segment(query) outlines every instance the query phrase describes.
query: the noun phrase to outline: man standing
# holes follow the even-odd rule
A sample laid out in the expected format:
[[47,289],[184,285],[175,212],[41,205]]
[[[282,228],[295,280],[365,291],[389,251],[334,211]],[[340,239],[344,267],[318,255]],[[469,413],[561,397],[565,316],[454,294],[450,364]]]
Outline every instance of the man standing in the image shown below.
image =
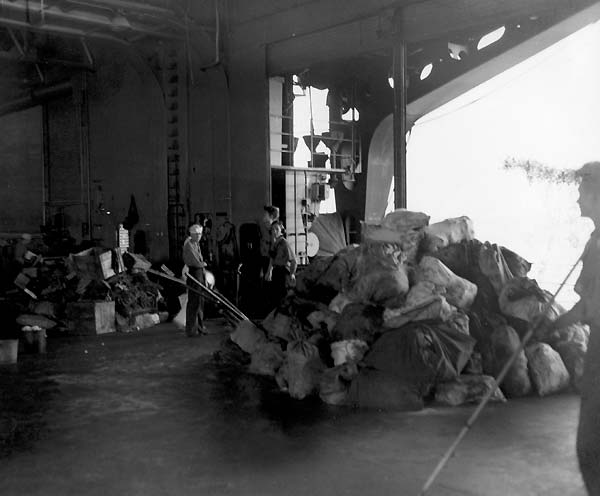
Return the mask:
[[577,441],[577,452],[580,468],[589,495],[600,495],[600,162],[590,162],[577,171],[580,181],[578,202],[582,217],[589,217],[594,223],[595,229],[586,245],[582,256],[583,264],[581,273],[574,290],[579,294],[580,300],[573,308],[550,324],[550,331],[566,327],[577,322],[587,323],[590,327],[590,337],[585,360],[584,373],[581,388],[581,401]]
[[[205,271],[206,264],[203,260],[200,245],[200,241],[203,231],[203,227],[198,224],[193,224],[189,229],[190,236],[185,240],[183,247],[183,260],[189,269],[189,275],[204,285],[205,279]],[[200,334],[204,334],[206,330],[203,324],[203,317],[202,300],[201,296],[198,292],[189,290],[188,293],[188,300],[186,308],[186,335],[191,338]],[[190,288],[200,290],[200,286],[189,277],[187,277],[187,283]]]
[[279,221],[275,221],[272,225],[273,244],[270,251],[270,259],[268,268],[264,279],[271,282],[271,304],[277,306],[286,295],[289,287],[295,286],[295,274],[297,266],[295,255],[287,241],[283,235],[283,226]]
[[263,217],[259,220],[260,236],[261,271],[261,277],[265,277],[268,270],[270,259],[270,252],[273,240],[271,227],[274,222],[279,220],[279,208],[272,206],[265,206],[264,208]]

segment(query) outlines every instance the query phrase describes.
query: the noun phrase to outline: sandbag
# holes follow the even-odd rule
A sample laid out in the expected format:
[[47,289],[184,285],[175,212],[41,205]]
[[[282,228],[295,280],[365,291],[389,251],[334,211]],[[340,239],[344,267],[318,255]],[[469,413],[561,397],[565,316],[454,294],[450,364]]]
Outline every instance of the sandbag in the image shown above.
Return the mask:
[[334,296],[337,291],[333,288],[322,285],[320,287],[318,282],[320,278],[330,266],[334,258],[332,255],[328,257],[317,257],[314,259],[296,275],[296,284],[295,288],[296,294],[306,296],[311,295],[314,300],[328,302]]
[[498,294],[490,282],[489,278],[482,272],[479,262],[480,252],[482,248],[483,244],[479,241],[475,239],[451,244],[436,251],[431,255],[438,259],[452,271],[456,275],[473,283],[477,286],[477,294],[471,308],[473,308],[495,313],[500,313],[498,302]]
[[33,313],[38,315],[42,315],[51,319],[56,319],[56,312],[55,303],[48,301],[41,301],[33,304],[33,310],[32,308]]
[[502,289],[506,284],[510,280],[514,277],[504,257],[500,247],[498,245],[485,242],[481,247],[479,254],[479,266],[482,272],[489,280],[495,291],[499,295]]
[[350,283],[351,290],[347,292],[350,299],[354,301],[393,308],[397,308],[403,304],[409,288],[408,278],[405,267],[402,261],[403,257],[402,252],[397,246],[383,243],[364,243],[360,248],[360,253],[356,261],[356,269]]
[[416,212],[401,208],[388,213],[382,221],[381,225],[386,228],[401,232],[421,229],[429,224],[430,216],[422,212]]
[[328,304],[335,296],[338,293],[348,287],[356,271],[356,263],[359,253],[359,249],[357,245],[351,245],[341,250],[335,255],[331,257],[325,257],[314,260],[304,269],[299,273],[296,279],[296,293]]
[[299,339],[304,335],[301,324],[293,317],[283,313],[278,309],[273,309],[261,323],[262,326],[271,338],[279,338],[285,341],[291,341]]
[[428,281],[446,289],[446,298],[450,304],[462,309],[468,309],[473,302],[477,293],[477,286],[469,281],[458,276],[453,273],[439,260],[430,256],[424,256],[419,264],[416,276],[417,282],[422,281]]
[[333,340],[338,341],[357,339],[361,340],[369,344],[373,342],[376,334],[380,332],[383,324],[381,308],[369,305],[365,305],[360,303],[351,303],[344,308],[333,330],[332,335]]
[[482,349],[483,346],[488,344],[495,329],[508,323],[505,317],[498,313],[489,312],[484,309],[472,310],[468,313],[469,317],[469,334],[477,341],[476,349]]
[[416,261],[420,246],[425,236],[423,230],[414,230],[398,231],[394,229],[381,226],[362,224],[362,234],[363,244],[378,244],[396,250],[400,256],[399,260],[404,263],[405,262],[415,263]]
[[501,246],[500,249],[510,271],[514,277],[526,277],[531,268],[531,263],[526,260],[519,255],[505,247]]
[[271,342],[258,343],[251,355],[251,361],[248,370],[250,373],[269,376],[275,376],[276,371],[280,368],[283,362],[285,355],[279,344]]
[[[482,357],[483,372],[496,377],[500,372],[510,358],[520,346],[520,339],[516,331],[511,327],[507,325],[498,325],[489,336],[489,340],[483,348]],[[520,397],[525,396],[531,393],[532,387],[528,370],[528,361],[525,352],[522,350],[518,355],[506,375],[500,386],[503,392],[509,397]]]
[[240,347],[244,351],[247,353],[252,354],[259,345],[266,343],[267,339],[265,333],[257,327],[250,321],[240,321],[234,331],[230,335],[230,339]]
[[370,408],[388,410],[415,411],[423,408],[423,402],[421,391],[415,385],[405,381],[391,373],[368,368],[363,368],[351,384],[346,403],[356,407],[369,409]]
[[358,369],[355,363],[346,363],[346,364],[327,369],[322,373],[319,384],[319,397],[326,403],[332,405],[342,405],[347,404],[349,391],[352,380],[358,375]]
[[134,316],[134,320],[134,324],[133,324],[136,329],[144,329],[155,326],[160,323],[160,316],[156,313],[145,313]]
[[500,389],[495,386],[495,382],[493,377],[485,375],[462,375],[453,381],[441,383],[436,386],[435,401],[442,404],[452,406],[457,406],[469,403],[479,403],[494,387],[495,389],[490,397],[490,401],[495,402],[505,402],[506,398]]
[[412,384],[420,385],[424,393],[434,382],[452,380],[461,373],[469,359],[475,343],[472,338],[454,330],[439,327],[432,323],[425,323],[421,322],[409,324],[399,329],[389,331],[384,334],[373,344],[371,349],[364,359],[365,364],[375,369],[393,374]]
[[525,351],[528,360],[530,376],[536,393],[541,396],[559,392],[568,387],[570,380],[569,374],[558,352],[554,351],[547,343],[536,343],[527,347]]
[[474,351],[471,356],[464,369],[463,370],[463,374],[470,375],[484,375],[483,373],[482,356],[480,352]]
[[587,344],[575,341],[565,341],[554,344],[554,348],[559,354],[569,374],[572,386],[578,391],[580,392],[584,370],[585,359],[587,351]]
[[434,252],[440,248],[447,246],[452,243],[458,243],[464,240],[470,240],[474,239],[473,221],[469,217],[463,216],[462,217],[446,219],[444,221],[432,224],[424,228],[425,237],[424,242],[424,248],[428,251]]
[[470,335],[470,320],[468,315],[464,312],[460,310],[455,310],[446,322],[452,327],[456,330],[466,335]]
[[356,362],[360,361],[369,348],[368,344],[364,341],[356,339],[352,339],[350,340],[338,341],[331,343],[331,357],[335,366],[341,365],[351,361]]
[[438,286],[432,282],[428,281],[418,281],[410,289],[406,297],[405,303],[405,307],[417,306],[425,302],[430,300],[432,296],[445,295],[446,291],[444,287]]
[[398,328],[403,326],[410,322],[427,320],[446,321],[455,313],[455,308],[450,305],[443,296],[435,295],[411,307],[404,307],[397,309],[385,309],[383,315],[383,325],[387,328]]
[[353,301],[357,301],[382,306],[388,308],[397,308],[403,305],[409,286],[408,278],[404,269],[402,267],[395,269],[364,270],[361,276],[357,278],[350,293],[350,297]]
[[[536,281],[525,277],[510,279],[500,292],[498,300],[501,311],[504,315],[522,320],[530,324],[536,321],[553,296],[547,291],[540,289]],[[554,302],[546,311],[545,316],[553,321],[565,312],[565,311],[558,303]]]
[[56,322],[42,315],[24,314],[17,317],[16,320],[17,323],[22,326],[37,326],[43,329],[51,329],[56,326]]
[[306,317],[308,321],[314,330],[325,330],[329,333],[331,333],[336,324],[339,317],[339,314],[331,310],[318,310],[311,313]]
[[360,248],[354,244],[338,252],[333,258],[326,271],[317,279],[316,284],[334,289],[336,293],[342,291],[348,286],[355,273],[357,260],[360,254]]
[[318,350],[316,346],[305,341],[294,341],[287,344],[286,356],[282,365],[275,375],[276,381],[281,390],[287,392],[293,398],[298,399],[302,399],[315,392],[318,388],[321,374],[325,367],[319,356]]
[[345,293],[338,293],[331,301],[328,308],[334,312],[341,314],[345,306],[353,302]]
[[589,341],[589,335],[590,331],[588,326],[583,324],[572,324],[572,325],[556,330],[551,334],[540,341],[546,342],[555,348],[556,344],[564,342],[577,343],[584,345],[586,349]]

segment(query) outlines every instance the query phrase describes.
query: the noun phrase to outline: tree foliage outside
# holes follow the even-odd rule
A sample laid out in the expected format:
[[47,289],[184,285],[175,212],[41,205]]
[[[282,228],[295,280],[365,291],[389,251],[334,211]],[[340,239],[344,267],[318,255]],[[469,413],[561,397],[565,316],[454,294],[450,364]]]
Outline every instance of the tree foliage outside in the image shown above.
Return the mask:
[[504,160],[503,168],[506,170],[520,170],[524,172],[529,182],[537,181],[558,184],[577,184],[578,180],[574,169],[560,169],[550,167],[534,160],[523,160],[510,157]]

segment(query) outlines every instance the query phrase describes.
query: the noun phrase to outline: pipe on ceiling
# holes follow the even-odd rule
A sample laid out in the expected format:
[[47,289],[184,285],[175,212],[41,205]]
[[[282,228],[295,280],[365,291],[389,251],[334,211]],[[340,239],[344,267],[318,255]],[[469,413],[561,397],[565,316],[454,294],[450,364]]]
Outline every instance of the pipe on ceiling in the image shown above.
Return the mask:
[[52,58],[42,58],[26,54],[23,55],[0,51],[0,60],[6,60],[10,62],[21,63],[23,62],[28,63],[44,65],[58,65],[71,68],[92,71],[94,70],[93,65],[81,62]]
[[72,4],[83,5],[91,7],[111,9],[121,9],[144,13],[160,15],[173,15],[173,13],[170,9],[147,4],[142,2],[123,0],[67,0],[68,3]]
[[0,26],[13,27],[30,31],[44,33],[50,33],[79,38],[97,39],[102,40],[115,42],[127,46],[131,45],[123,39],[110,35],[94,32],[88,32],[80,29],[70,28],[63,26],[46,24],[42,25],[36,25],[21,21],[0,17]]
[[[79,11],[65,12],[55,7],[45,7],[41,3],[37,4],[28,2],[21,0],[16,0],[8,3],[2,2],[3,11],[11,11],[29,16],[33,14],[38,15],[43,15],[45,19],[52,19],[56,21],[63,21],[110,29],[116,32],[123,32],[138,33],[155,36],[163,38],[178,39],[183,39],[183,36],[172,33],[168,33],[146,28],[130,21],[125,18],[126,23],[121,23],[117,22],[111,17]],[[47,24],[41,24],[42,27]]]
[[30,91],[28,95],[0,105],[0,116],[5,115],[30,108],[51,99],[56,98],[70,94],[72,92],[73,88],[71,81],[68,81]]

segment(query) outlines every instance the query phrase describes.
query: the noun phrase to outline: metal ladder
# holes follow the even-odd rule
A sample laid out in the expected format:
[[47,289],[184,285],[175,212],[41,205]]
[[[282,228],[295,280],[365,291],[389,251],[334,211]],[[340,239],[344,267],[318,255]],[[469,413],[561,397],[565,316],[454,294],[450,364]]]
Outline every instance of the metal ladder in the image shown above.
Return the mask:
[[181,74],[182,67],[179,60],[181,48],[174,44],[164,44],[162,58],[162,85],[165,101],[167,125],[167,158],[168,192],[168,225],[169,247],[169,258],[174,261],[181,261],[181,251],[183,243],[186,237],[186,224],[187,214],[185,206],[182,200],[182,171],[185,165],[182,141],[183,136],[180,128],[182,115],[185,115],[185,109],[181,109],[183,103],[181,81],[186,77]]

